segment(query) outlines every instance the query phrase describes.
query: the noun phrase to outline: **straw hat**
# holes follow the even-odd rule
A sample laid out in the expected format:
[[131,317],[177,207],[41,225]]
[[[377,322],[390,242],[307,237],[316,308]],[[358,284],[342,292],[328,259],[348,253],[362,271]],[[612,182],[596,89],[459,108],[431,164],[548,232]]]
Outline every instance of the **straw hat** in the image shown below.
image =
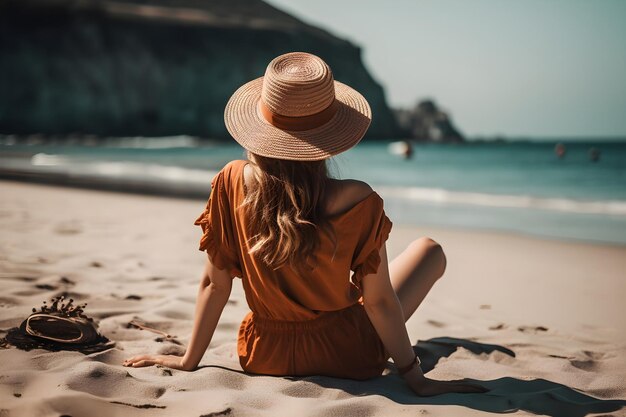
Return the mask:
[[285,160],[321,160],[342,152],[356,145],[362,138],[371,123],[371,109],[364,97],[354,89],[333,79],[331,70],[322,59],[309,53],[294,52],[278,56],[270,62],[264,75],[241,86],[231,97],[225,108],[225,124],[232,137],[244,148],[258,155]]

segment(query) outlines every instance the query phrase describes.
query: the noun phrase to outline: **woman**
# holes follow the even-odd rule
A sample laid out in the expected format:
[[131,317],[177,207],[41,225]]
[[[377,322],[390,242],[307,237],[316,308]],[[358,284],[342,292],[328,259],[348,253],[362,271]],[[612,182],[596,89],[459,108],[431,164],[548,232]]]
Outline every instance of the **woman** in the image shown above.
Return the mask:
[[382,198],[362,181],[329,179],[326,167],[326,159],[357,145],[371,123],[371,110],[366,100],[352,88],[333,80],[331,71],[320,58],[310,54],[296,52],[278,56],[268,66],[265,75],[242,86],[232,96],[225,109],[225,122],[230,133],[248,152],[248,161],[231,161],[215,176],[206,208],[196,221],[203,231],[200,248],[209,254],[198,296],[195,321],[189,346],[183,357],[168,355],[140,355],[123,362],[127,366],[139,367],[157,364],[190,371],[196,368],[208,346],[230,292],[233,278],[240,277],[251,311],[241,323],[238,338],[238,354],[242,368],[249,373],[272,375],[321,375],[357,379],[366,379],[381,375],[390,356],[413,391],[420,395],[433,395],[449,392],[485,392],[482,387],[457,381],[436,381],[424,377],[404,325],[445,269],[446,259],[440,245],[427,238],[418,239],[388,265],[385,244],[393,223],[384,212]]

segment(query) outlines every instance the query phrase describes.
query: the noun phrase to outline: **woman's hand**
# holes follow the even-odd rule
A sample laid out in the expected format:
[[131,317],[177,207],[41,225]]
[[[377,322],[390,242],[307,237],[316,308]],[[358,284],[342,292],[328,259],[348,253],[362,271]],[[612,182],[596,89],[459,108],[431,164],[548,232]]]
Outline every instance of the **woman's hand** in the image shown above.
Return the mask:
[[161,365],[170,368],[179,370],[192,371],[183,365],[183,356],[167,355],[154,355],[146,354],[132,357],[124,361],[123,365],[137,368],[138,367],[143,367],[155,365]]
[[404,378],[414,392],[420,396],[433,396],[448,393],[483,393],[488,391],[488,389],[479,385],[463,382],[463,380],[443,381],[435,380],[425,377],[420,370],[415,370],[415,369],[405,375]]

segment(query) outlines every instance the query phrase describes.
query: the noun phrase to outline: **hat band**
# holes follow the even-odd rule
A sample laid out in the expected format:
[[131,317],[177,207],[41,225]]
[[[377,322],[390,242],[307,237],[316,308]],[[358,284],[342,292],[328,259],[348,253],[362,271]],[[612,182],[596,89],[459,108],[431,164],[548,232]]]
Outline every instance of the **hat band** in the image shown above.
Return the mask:
[[314,129],[319,127],[328,122],[333,117],[337,110],[337,101],[336,99],[326,108],[320,112],[305,116],[294,117],[281,115],[273,112],[265,103],[262,98],[259,102],[259,109],[264,119],[269,123],[278,129],[290,131],[301,131]]

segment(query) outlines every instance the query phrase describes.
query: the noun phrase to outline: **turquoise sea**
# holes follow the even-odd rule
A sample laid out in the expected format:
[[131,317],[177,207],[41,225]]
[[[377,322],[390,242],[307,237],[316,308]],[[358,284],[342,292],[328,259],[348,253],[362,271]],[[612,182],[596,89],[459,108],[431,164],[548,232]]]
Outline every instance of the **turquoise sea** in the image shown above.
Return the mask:
[[[626,244],[626,142],[565,142],[567,152],[562,159],[554,155],[555,142],[485,142],[460,145],[416,144],[412,159],[405,160],[393,152],[395,146],[390,142],[363,142],[353,149],[330,160],[329,165],[334,177],[355,178],[368,182],[384,199],[387,213],[394,223],[421,226],[430,225],[507,231],[565,240]],[[225,163],[233,159],[246,159],[240,146],[198,141],[191,137],[102,139],[63,141],[56,144],[35,139],[21,141],[5,136],[0,138],[0,170],[5,178],[23,175],[55,182],[78,183],[83,186],[108,184],[108,188],[136,191],[144,190],[204,198],[208,197],[211,178]],[[589,151],[593,146],[601,153],[597,163],[590,160]]]

